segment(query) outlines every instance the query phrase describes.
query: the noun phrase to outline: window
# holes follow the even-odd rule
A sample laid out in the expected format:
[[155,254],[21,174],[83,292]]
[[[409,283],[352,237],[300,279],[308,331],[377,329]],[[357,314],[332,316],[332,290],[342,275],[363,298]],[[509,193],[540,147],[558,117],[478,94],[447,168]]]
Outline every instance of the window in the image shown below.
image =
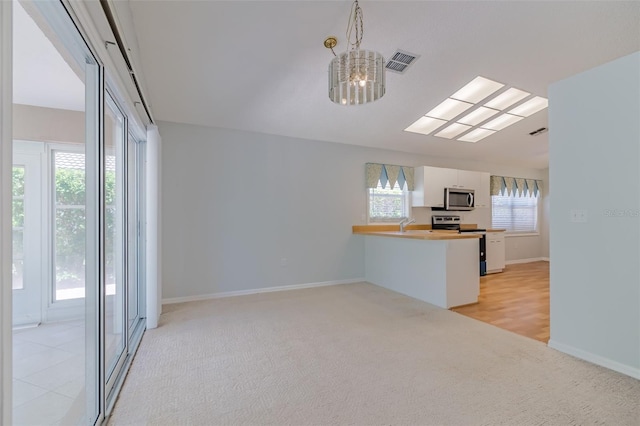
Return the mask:
[[24,289],[23,277],[24,255],[24,218],[25,190],[25,168],[23,165],[13,166],[12,181],[13,200],[12,207],[13,254],[12,275],[12,290]]
[[401,189],[398,184],[393,188],[389,188],[389,185],[383,188],[379,181],[377,188],[369,188],[368,207],[369,222],[399,222],[404,218],[409,217],[410,206],[409,203],[409,192],[405,189],[407,184]]
[[509,232],[516,233],[531,233],[538,232],[537,224],[538,212],[538,200],[537,196],[530,196],[527,194],[518,195],[517,191],[510,195],[492,195],[492,228],[505,229]]

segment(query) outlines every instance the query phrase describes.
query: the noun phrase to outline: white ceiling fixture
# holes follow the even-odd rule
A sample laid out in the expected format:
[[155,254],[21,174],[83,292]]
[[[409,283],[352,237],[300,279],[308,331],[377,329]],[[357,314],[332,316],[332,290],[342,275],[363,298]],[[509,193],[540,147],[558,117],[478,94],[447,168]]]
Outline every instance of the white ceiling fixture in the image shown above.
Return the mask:
[[453,94],[451,97],[452,98],[475,104],[479,102],[500,89],[505,85],[494,81],[478,76],[473,80],[462,88]]
[[[506,85],[480,76],[478,76],[469,83],[442,102],[405,130],[429,135],[446,123],[429,121],[425,124],[424,117],[448,122],[457,121],[432,136],[451,139],[465,133],[458,141],[476,142],[523,119],[536,112],[547,107],[548,101],[544,98],[537,96],[486,123],[484,122],[509,107],[514,105],[530,96],[529,92],[514,88],[508,88],[492,98],[498,92]],[[471,110],[468,114],[458,117],[467,110]],[[488,99],[483,105],[478,104]],[[430,129],[430,134],[426,129]]]
[[473,127],[468,125],[457,123],[453,123],[441,131],[434,135],[436,136],[444,138],[452,139],[468,130]]
[[[347,43],[347,51],[335,57],[329,65],[329,98],[335,103],[346,105],[357,105],[372,102],[382,97],[385,93],[385,62],[383,56],[378,52],[360,49],[363,32],[363,15],[358,0],[354,0],[352,7],[346,35]],[[324,42],[324,46],[332,50],[337,44],[337,38],[329,37]]]
[[485,106],[494,109],[503,110],[511,106],[530,95],[530,93],[514,88],[510,88],[501,94],[497,96],[485,104]]
[[481,127],[485,129],[493,130],[498,131],[503,129],[523,119],[524,117],[519,116],[505,113],[489,122],[482,125]]
[[440,104],[427,113],[426,116],[446,120],[450,120],[464,112],[473,106],[473,104],[456,100],[454,99],[448,98]]
[[474,130],[459,138],[458,140],[466,142],[470,142],[474,143],[497,132],[497,131],[480,128]]
[[415,122],[405,129],[405,131],[427,135],[447,123],[447,121],[424,116]]
[[539,111],[548,107],[548,99],[538,96],[537,96],[509,111],[510,114],[518,115],[524,117],[528,117]]
[[470,113],[463,117],[458,120],[459,123],[465,124],[473,126],[477,125],[491,117],[500,112],[500,111],[482,106],[481,106]]

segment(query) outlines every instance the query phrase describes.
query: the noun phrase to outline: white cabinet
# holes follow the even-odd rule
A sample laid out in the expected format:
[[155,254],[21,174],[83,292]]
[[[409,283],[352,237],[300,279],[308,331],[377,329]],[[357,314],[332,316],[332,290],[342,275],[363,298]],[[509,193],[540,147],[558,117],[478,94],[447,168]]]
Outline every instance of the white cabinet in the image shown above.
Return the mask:
[[457,180],[457,170],[424,166],[414,168],[415,189],[412,194],[413,197],[412,202],[413,207],[444,207],[444,188],[451,187],[451,183]]
[[471,171],[463,170],[457,170],[457,179],[454,185],[450,187],[457,188],[472,189],[476,190],[480,184],[480,172]]
[[473,189],[475,192],[475,207],[486,207],[490,206],[489,186],[489,173],[425,166],[414,168],[415,188],[412,195],[412,202],[414,207],[444,207],[444,188],[456,188]]
[[486,267],[487,273],[494,273],[501,272],[505,267],[505,239],[504,232],[488,232],[486,235]]
[[478,186],[474,188],[475,190],[475,208],[487,208],[491,207],[490,184],[490,173],[479,172],[479,182]]

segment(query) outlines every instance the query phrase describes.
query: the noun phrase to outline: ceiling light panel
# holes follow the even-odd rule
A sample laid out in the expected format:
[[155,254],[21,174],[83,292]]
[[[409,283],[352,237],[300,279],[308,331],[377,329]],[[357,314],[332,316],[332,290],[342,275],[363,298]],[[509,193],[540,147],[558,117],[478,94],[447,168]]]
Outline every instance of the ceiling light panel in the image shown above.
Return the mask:
[[462,113],[474,105],[469,103],[459,101],[454,99],[448,98],[440,104],[424,115],[426,116],[436,118],[444,120],[450,120]]
[[472,103],[477,103],[494,93],[505,85],[479,76],[473,80],[455,93],[450,97],[452,98]]
[[509,111],[509,113],[524,117],[527,117],[539,111],[548,107],[548,99],[542,97],[536,96],[530,100],[520,105]]
[[513,87],[482,77],[478,76],[405,129],[404,131],[468,142],[476,142],[510,126],[543,109],[549,107],[547,99]]
[[500,111],[489,108],[483,107],[479,107],[457,121],[460,123],[469,125],[474,126],[479,124],[489,118],[500,112]]
[[472,126],[457,123],[453,123],[441,131],[435,134],[434,136],[445,138],[452,139],[464,132],[472,128]]
[[497,131],[480,128],[474,130],[459,138],[458,140],[468,142],[472,142],[474,143],[497,132]]
[[418,133],[422,134],[427,135],[447,123],[447,121],[423,116],[404,130],[408,132]]
[[494,109],[503,110],[509,107],[530,95],[530,93],[514,88],[510,88],[504,92],[493,99],[484,104],[485,106]]
[[482,128],[492,130],[498,131],[503,129],[523,119],[523,117],[509,114],[505,113],[489,122],[482,125]]

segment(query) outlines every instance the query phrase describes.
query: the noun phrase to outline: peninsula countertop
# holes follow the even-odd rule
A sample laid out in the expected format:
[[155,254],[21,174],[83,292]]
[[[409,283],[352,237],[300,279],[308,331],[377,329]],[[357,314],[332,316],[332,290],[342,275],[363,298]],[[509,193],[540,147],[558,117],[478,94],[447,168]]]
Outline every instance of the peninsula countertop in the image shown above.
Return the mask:
[[470,239],[478,239],[482,237],[480,234],[466,233],[461,234],[456,231],[408,230],[403,232],[397,231],[355,231],[352,233],[359,235],[364,235],[412,239],[427,240],[447,240]]
[[[354,225],[352,228],[352,233],[358,235],[366,235],[387,237],[415,239],[422,240],[447,240],[470,239],[479,239],[483,235],[470,233],[458,233],[458,231],[448,230],[432,230],[430,225],[407,225],[405,232],[399,232],[399,225]],[[474,224],[472,228],[477,228]]]

